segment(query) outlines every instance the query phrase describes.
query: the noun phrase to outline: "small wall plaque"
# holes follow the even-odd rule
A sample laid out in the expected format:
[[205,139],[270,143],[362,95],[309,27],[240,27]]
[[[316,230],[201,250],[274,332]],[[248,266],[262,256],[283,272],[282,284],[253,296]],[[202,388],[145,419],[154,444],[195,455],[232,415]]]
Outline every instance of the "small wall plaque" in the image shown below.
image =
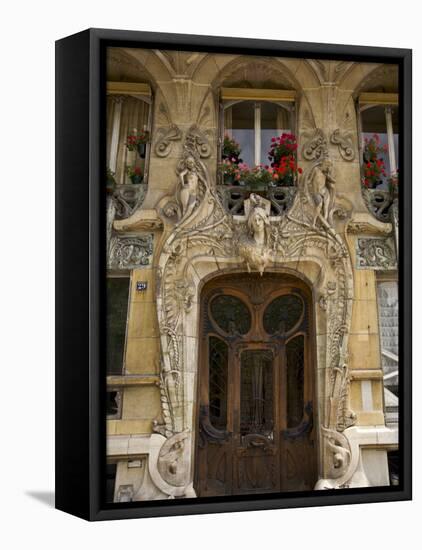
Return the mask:
[[136,286],[137,293],[138,292],[144,292],[147,290],[148,284],[146,281],[137,281]]

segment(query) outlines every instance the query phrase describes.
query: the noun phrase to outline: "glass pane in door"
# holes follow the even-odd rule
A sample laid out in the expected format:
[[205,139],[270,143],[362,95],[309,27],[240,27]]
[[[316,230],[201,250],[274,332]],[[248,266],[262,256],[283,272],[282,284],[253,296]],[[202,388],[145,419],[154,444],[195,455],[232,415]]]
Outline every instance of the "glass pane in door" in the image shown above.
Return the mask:
[[273,360],[272,353],[267,350],[246,350],[241,354],[240,377],[240,400],[241,404],[240,409],[241,414],[240,425],[240,431],[242,435],[251,434],[260,434],[272,438],[274,423],[273,396]]
[[304,406],[304,339],[303,335],[298,335],[289,341],[286,346],[287,372],[287,424],[288,428],[292,428],[298,426],[302,421]]
[[227,427],[227,395],[228,357],[228,349],[227,344],[218,338],[211,336],[209,339],[209,405],[210,419],[211,423],[215,428],[223,430]]

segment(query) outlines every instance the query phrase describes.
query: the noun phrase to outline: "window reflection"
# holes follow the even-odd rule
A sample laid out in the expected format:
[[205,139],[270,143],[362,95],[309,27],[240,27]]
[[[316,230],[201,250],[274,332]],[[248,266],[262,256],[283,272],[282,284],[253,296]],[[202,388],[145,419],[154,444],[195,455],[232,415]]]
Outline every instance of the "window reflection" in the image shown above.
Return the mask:
[[269,164],[268,154],[271,144],[271,138],[282,135],[284,133],[291,133],[291,114],[287,109],[275,103],[264,101],[257,102],[253,101],[241,101],[230,106],[226,106],[224,110],[224,132],[237,141],[241,149],[241,157],[242,161],[252,167],[257,164]]

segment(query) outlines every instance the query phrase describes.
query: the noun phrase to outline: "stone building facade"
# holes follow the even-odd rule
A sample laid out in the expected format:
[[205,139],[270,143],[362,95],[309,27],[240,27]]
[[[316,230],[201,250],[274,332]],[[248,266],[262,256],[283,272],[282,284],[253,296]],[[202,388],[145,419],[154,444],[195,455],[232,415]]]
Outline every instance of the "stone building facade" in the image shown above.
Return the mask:
[[[397,482],[395,455],[398,447],[397,200],[388,179],[398,170],[398,67],[350,62],[136,49],[109,48],[107,66],[107,154],[108,170],[107,219],[108,303],[107,426],[108,498],[116,502],[275,491],[386,485]],[[297,161],[301,171],[293,186],[271,185],[261,188],[226,184],[219,172],[225,132],[244,137],[244,152],[252,163],[267,162],[264,149],[270,137],[283,131],[294,133],[298,142]],[[366,136],[380,135],[387,174],[373,190],[362,186]],[[250,392],[256,416],[245,429],[243,398]],[[145,133],[149,142],[140,150],[127,148],[127,136]],[[270,329],[277,303],[284,308],[276,328]],[[217,307],[220,296],[229,296],[225,306]],[[298,370],[291,376],[289,362]]]

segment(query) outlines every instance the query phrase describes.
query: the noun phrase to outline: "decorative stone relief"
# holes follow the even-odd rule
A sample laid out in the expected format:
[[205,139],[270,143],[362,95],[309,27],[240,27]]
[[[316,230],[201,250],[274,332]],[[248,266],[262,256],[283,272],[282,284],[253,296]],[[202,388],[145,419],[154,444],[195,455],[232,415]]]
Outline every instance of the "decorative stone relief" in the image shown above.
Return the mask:
[[181,207],[181,214],[182,218],[187,219],[197,207],[199,203],[203,189],[207,185],[200,166],[197,160],[194,155],[193,143],[186,147],[186,153],[178,167],[179,183],[179,203]]
[[332,452],[333,458],[331,471],[329,474],[330,478],[335,479],[341,476],[347,469],[349,465],[351,457],[350,446],[345,435],[334,430],[327,429],[322,426],[322,432],[327,443],[328,449]]
[[162,436],[157,434],[153,434],[150,439],[148,466],[148,475],[145,480],[144,487],[141,488],[140,494],[150,493],[152,498],[167,498],[171,499],[177,497],[194,497],[196,496],[191,479],[190,457],[191,443],[191,433],[188,429],[166,439]]
[[329,297],[333,295],[335,293],[336,289],[336,285],[335,281],[329,281],[327,284],[325,292],[320,295],[319,301],[319,305],[323,311],[327,311],[328,301]]
[[[186,445],[190,445],[191,435],[194,430],[192,397],[195,379],[191,369],[197,364],[198,343],[191,331],[197,330],[198,322],[201,281],[225,270],[247,270],[257,272],[291,270],[307,275],[305,265],[315,264],[320,274],[313,283],[317,295],[323,295],[322,308],[317,308],[316,313],[320,332],[326,339],[325,347],[318,360],[327,377],[320,400],[328,404],[320,416],[324,461],[324,475],[334,487],[349,463],[350,450],[346,437],[341,434],[357,420],[349,405],[348,347],[353,291],[353,280],[350,253],[346,241],[336,228],[333,217],[336,208],[335,182],[331,170],[331,163],[326,160],[326,140],[319,134],[320,142],[310,149],[309,157],[318,159],[303,174],[291,209],[282,216],[271,217],[269,201],[254,194],[245,203],[245,216],[233,216],[225,210],[210,180],[206,166],[201,159],[196,140],[190,134],[186,137],[182,158],[177,169],[178,186],[175,197],[169,197],[159,206],[166,220],[162,251],[158,260],[157,279],[157,308],[161,339],[161,418],[154,422],[153,430],[169,438],[187,430],[189,434]],[[178,205],[180,216],[176,216],[174,203]],[[174,216],[168,216],[169,209]]]
[[147,185],[143,183],[139,184],[131,184],[117,185],[113,193],[113,199],[115,211],[115,219],[125,219],[131,216],[142,204],[145,198],[147,190]]
[[256,194],[251,194],[249,199],[245,200],[245,208],[247,219],[246,225],[247,231],[242,233],[239,239],[239,254],[245,260],[248,271],[257,270],[262,276],[265,269],[272,258],[276,242],[276,233],[270,224],[269,217],[271,205],[270,201]]
[[189,431],[183,431],[166,440],[161,448],[159,452],[158,459],[157,468],[164,481],[171,485],[179,487],[187,485],[189,472],[189,462],[187,454],[190,450],[187,441],[189,438]]
[[313,133],[313,134],[304,144],[302,150],[302,154],[305,160],[317,160],[328,156],[328,143],[324,133],[322,129],[316,128]]
[[335,207],[335,180],[333,176],[333,167],[331,162],[328,158],[324,158],[321,162],[316,163],[311,170],[309,179],[306,182],[306,187],[314,205],[314,217],[313,224],[315,227],[318,222],[326,228],[330,228],[333,224],[333,215]]
[[353,145],[352,136],[352,132],[344,131],[342,133],[338,127],[331,135],[330,139],[331,143],[338,146],[341,155],[344,160],[348,161],[352,161],[355,157],[355,151]]
[[363,234],[380,235],[387,236],[391,234],[393,228],[391,223],[385,223],[378,220],[368,213],[354,213],[353,218],[349,220],[347,227],[347,231],[352,234]]
[[192,150],[196,150],[200,157],[201,158],[208,158],[211,154],[212,149],[211,144],[208,138],[212,130],[205,131],[201,131],[197,125],[192,125],[189,130],[186,136],[186,146]]
[[110,244],[108,266],[109,268],[126,269],[135,269],[144,266],[149,265],[151,260],[153,249],[153,237],[152,233],[147,235],[134,237],[128,236],[118,236],[112,237]]
[[388,190],[376,189],[371,189],[363,188],[362,191],[364,200],[366,205],[368,209],[377,219],[381,221],[386,222],[390,221],[390,207],[392,206],[393,200],[391,194]]
[[156,156],[163,158],[167,157],[170,153],[172,146],[173,142],[178,141],[182,138],[182,133],[178,126],[172,123],[170,126],[163,128],[157,128],[157,139],[155,143],[154,150]]
[[383,270],[396,269],[397,267],[396,257],[394,247],[394,241],[390,238],[385,239],[375,238],[359,238],[357,241],[357,247],[356,251],[357,263],[356,267],[359,269]]

